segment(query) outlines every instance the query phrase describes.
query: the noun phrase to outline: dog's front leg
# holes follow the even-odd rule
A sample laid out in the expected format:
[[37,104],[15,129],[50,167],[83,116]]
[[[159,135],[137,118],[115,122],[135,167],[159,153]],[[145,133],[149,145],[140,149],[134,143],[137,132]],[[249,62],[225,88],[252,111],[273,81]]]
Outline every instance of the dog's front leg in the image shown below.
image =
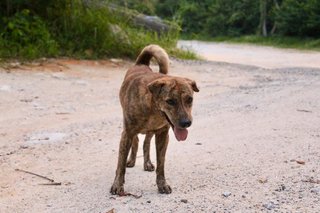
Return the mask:
[[164,171],[165,157],[166,151],[168,144],[169,138],[168,134],[169,128],[166,127],[163,131],[159,132],[157,132],[155,138],[156,144],[157,164],[156,172],[157,176],[156,180],[159,192],[162,193],[170,194],[172,191],[171,187],[166,183],[166,181]]
[[124,192],[124,188],[123,186],[125,182],[125,178],[126,164],[127,158],[130,148],[132,144],[132,141],[135,136],[131,136],[124,130],[122,133],[119,150],[118,159],[118,163],[116,172],[116,176],[113,184],[110,191],[113,194],[120,194]]

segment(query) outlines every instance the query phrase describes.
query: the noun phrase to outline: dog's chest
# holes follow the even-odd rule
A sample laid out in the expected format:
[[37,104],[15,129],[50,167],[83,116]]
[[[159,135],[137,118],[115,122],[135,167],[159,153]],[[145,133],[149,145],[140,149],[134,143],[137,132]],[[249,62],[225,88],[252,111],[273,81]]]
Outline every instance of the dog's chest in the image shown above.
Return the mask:
[[146,133],[151,131],[155,131],[162,128],[168,124],[167,120],[162,116],[160,115],[152,115],[145,124],[143,129],[142,129],[141,133],[146,134]]

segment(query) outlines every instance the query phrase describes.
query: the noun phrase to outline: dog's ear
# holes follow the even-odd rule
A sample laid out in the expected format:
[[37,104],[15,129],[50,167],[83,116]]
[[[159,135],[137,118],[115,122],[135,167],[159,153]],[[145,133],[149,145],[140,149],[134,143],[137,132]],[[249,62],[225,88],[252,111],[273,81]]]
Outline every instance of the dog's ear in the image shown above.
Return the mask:
[[168,86],[172,87],[174,86],[174,82],[169,80],[170,79],[162,78],[161,79],[157,79],[153,81],[147,85],[150,92],[155,95],[159,95],[164,87]]
[[193,91],[198,92],[199,92],[199,89],[195,81],[191,81],[191,86],[193,90]]
[[186,79],[186,80],[193,90],[193,91],[198,92],[199,92],[199,89],[195,81],[191,80],[187,78]]

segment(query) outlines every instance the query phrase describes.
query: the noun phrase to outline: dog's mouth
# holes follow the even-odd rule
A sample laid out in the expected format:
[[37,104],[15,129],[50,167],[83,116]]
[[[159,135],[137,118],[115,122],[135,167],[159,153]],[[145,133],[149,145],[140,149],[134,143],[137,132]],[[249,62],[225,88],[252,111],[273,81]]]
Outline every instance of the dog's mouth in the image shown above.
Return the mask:
[[188,135],[188,130],[185,128],[179,128],[174,125],[169,118],[165,112],[163,112],[164,115],[166,119],[171,126],[173,130],[175,136],[178,141],[185,141]]

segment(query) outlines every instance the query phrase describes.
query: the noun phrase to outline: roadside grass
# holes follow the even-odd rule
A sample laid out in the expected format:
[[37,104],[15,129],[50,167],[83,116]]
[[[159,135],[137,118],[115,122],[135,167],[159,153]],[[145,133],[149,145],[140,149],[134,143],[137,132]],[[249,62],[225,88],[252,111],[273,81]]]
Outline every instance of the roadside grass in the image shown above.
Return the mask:
[[168,54],[171,56],[181,59],[188,60],[201,60],[201,58],[195,53],[189,50],[185,50],[177,48],[172,48],[168,50]]
[[194,35],[196,36],[183,36],[183,38],[188,40],[193,39],[195,39],[203,41],[209,41],[222,42],[242,44],[252,44],[266,46],[270,46],[280,48],[287,48],[292,49],[307,50],[320,51],[320,39],[308,38],[286,37],[277,36],[261,37],[263,36],[250,35],[235,37],[230,37],[224,36],[211,38],[209,37]]

